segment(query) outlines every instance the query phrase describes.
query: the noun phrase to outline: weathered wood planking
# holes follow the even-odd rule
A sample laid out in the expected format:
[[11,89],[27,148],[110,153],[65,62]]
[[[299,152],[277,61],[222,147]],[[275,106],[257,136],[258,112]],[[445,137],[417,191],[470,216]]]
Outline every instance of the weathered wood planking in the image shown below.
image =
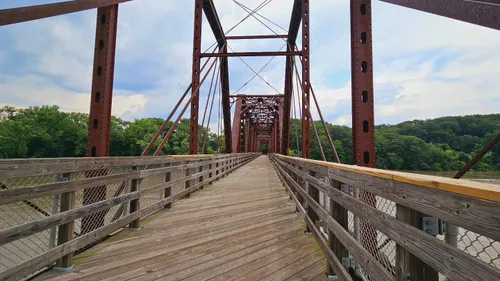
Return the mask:
[[399,172],[349,165],[312,160],[279,155],[274,155],[281,159],[285,159],[303,166],[306,164],[311,164],[309,169],[318,169],[331,168],[342,171],[384,179],[391,180],[398,182],[450,192],[467,196],[496,202],[500,202],[500,186],[491,184],[460,179],[456,179],[434,176]]
[[[326,222],[328,229],[334,233],[336,238],[346,247],[356,260],[367,272],[374,280],[383,281],[395,280],[394,276],[389,273],[385,269],[360,243],[343,228],[338,222],[334,220],[322,206],[314,200],[303,190],[300,187],[280,166],[276,166],[280,175],[286,179],[286,183],[292,186],[292,189],[295,190],[302,195],[302,197],[306,199],[309,206],[312,207],[322,220]],[[336,266],[332,266],[337,273],[338,271],[338,265]],[[294,194],[291,195],[296,198]]]
[[[255,158],[258,154],[235,154],[228,156],[224,156],[222,160],[210,160],[211,163],[224,162],[226,158],[234,159],[233,163],[219,166],[220,169],[225,168],[225,171],[216,175],[212,173],[212,178],[200,182],[192,187],[172,196],[164,198],[145,208],[141,208],[126,216],[96,230],[81,236],[49,250],[41,255],[0,273],[0,280],[16,280],[20,277],[25,276],[39,268],[49,265],[54,261],[100,239],[138,219],[146,217],[164,208],[165,205],[170,204],[187,192],[193,192],[209,182],[222,177]],[[52,216],[0,231],[0,244],[4,244],[58,225],[69,223],[86,215],[139,199],[144,194],[168,188],[177,182],[195,179],[209,174],[213,171],[205,170],[187,177],[153,186],[92,204],[69,210]],[[72,188],[60,188],[60,184],[50,184],[51,188],[49,192],[56,192],[53,190],[57,187],[60,193],[77,190]],[[126,173],[131,177],[125,177],[126,180],[140,179],[140,174],[137,172]],[[209,162],[197,161],[193,167],[201,167]],[[110,177],[100,177],[109,181],[99,182],[103,184],[109,184]],[[125,178],[112,177],[111,180],[123,181]],[[78,181],[69,181],[61,184],[73,183],[77,182],[74,186],[78,186]],[[96,182],[94,180],[91,186],[95,186]],[[162,172],[168,172],[168,169],[163,169]],[[160,172],[154,171],[155,175]],[[87,185],[89,181],[84,180]],[[191,159],[195,157],[187,157]]]
[[71,173],[92,170],[120,167],[133,166],[150,165],[181,162],[185,161],[202,160],[210,159],[223,161],[231,158],[252,155],[250,152],[249,154],[202,155],[161,156],[121,157],[103,157],[93,158],[89,157],[75,158],[61,158],[39,159],[26,159],[0,160],[0,179],[36,175],[46,175],[58,173]]
[[[326,174],[330,178],[361,189],[421,212],[438,218],[483,235],[497,241],[500,241],[500,212],[498,212],[500,204],[490,200],[486,200],[446,191],[410,184],[389,179],[373,177],[373,176],[350,171],[340,170],[333,168],[328,168]],[[289,163],[300,163],[300,159],[294,159]],[[317,164],[306,163],[308,169]],[[288,161],[290,159],[283,157],[278,157],[281,159]]]
[[[324,258],[315,240],[303,233],[304,223],[296,213],[294,204],[290,201],[268,159],[264,156],[244,166],[228,176],[199,192],[193,193],[192,197],[173,205],[172,210],[160,212],[147,222],[141,222],[141,229],[137,231],[126,231],[118,233],[115,237],[76,257],[78,263],[76,269],[68,274],[52,272],[43,274],[34,280],[101,280],[106,281],[141,280],[231,280],[230,276],[241,279],[251,275],[256,280],[309,280],[323,274],[322,280],[326,281]],[[233,162],[226,167],[225,174],[231,172],[239,166]],[[198,209],[198,204],[207,200],[211,202]],[[262,266],[266,266],[266,270],[257,270]],[[251,189],[255,194],[251,196]]]
[[291,170],[305,178],[311,184],[313,184],[335,201],[362,219],[369,221],[371,225],[376,225],[378,230],[386,235],[401,246],[452,280],[500,280],[500,269],[494,267],[485,263],[454,247],[444,243],[414,227],[406,224],[379,210],[338,190],[334,189],[329,185],[319,180],[304,173],[281,160],[277,160],[279,164],[286,166]]

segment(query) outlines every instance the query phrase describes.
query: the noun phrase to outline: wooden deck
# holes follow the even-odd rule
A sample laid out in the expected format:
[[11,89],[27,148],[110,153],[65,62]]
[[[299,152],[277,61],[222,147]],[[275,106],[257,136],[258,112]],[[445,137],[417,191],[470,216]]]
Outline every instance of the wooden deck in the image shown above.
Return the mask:
[[47,272],[34,280],[197,280],[326,280],[326,260],[314,238],[304,234],[305,224],[299,214],[295,212],[295,206],[284,189],[267,156],[261,156],[226,177],[174,204],[172,210],[159,212],[142,222],[142,227],[139,231],[125,230],[75,258],[76,268],[70,273]]

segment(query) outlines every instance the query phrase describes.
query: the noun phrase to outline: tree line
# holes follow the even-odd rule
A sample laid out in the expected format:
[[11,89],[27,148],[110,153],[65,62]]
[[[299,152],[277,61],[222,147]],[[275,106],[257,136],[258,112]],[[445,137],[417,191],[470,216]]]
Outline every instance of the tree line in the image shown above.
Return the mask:
[[[401,170],[433,170],[440,171],[457,170],[463,167],[480,149],[500,132],[500,114],[445,117],[428,120],[413,120],[394,125],[380,125],[375,127],[377,167],[382,169]],[[87,114],[61,111],[57,106],[30,107],[25,109],[17,109],[7,106],[0,109],[0,158],[21,158],[84,157],[87,149],[87,129],[89,120]],[[138,156],[148,144],[164,120],[157,118],[145,118],[128,121],[112,116],[111,127],[110,156]],[[352,128],[327,123],[327,129],[332,135],[341,163],[352,164]],[[162,150],[162,154],[169,155],[187,154],[189,147],[189,119],[182,119],[175,132]],[[224,137],[204,128],[200,128],[200,141],[207,133],[207,145],[205,153],[217,153],[224,150]],[[483,171],[500,170],[500,147],[496,146],[474,169]],[[290,136],[290,154],[299,156],[302,142],[300,124],[301,120],[291,119]],[[314,123],[318,131],[321,143],[328,161],[333,161],[333,155],[322,127],[319,121]],[[321,160],[319,148],[315,135],[311,133],[311,158]],[[172,122],[167,125],[167,131],[172,126]]]

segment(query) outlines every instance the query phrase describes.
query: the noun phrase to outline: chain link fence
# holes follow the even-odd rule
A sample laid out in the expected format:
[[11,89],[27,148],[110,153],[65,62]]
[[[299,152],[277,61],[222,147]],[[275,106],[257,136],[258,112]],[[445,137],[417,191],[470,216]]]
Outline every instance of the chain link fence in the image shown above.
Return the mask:
[[[375,259],[389,273],[395,277],[397,267],[396,252],[397,246],[395,242],[386,235],[377,229],[380,225],[374,225],[369,222],[357,217],[351,211],[347,210],[347,222],[346,229],[352,237],[356,239]],[[462,251],[480,260],[497,268],[500,268],[500,242],[466,229],[459,227],[457,239],[458,241],[457,248]],[[345,184],[341,184],[341,191],[351,197],[377,209],[392,218],[397,218],[398,209],[396,202],[367,192]],[[275,160],[280,167],[289,175],[291,179],[303,187],[305,186],[301,177],[295,173],[294,169],[300,171],[307,171],[306,168],[316,172],[313,177],[331,186],[335,182],[328,175],[317,173],[321,170],[316,166],[292,160],[290,161]],[[362,266],[351,255],[349,265],[353,268],[357,276],[364,280],[374,280]],[[332,207],[330,203],[330,198],[320,190],[319,193],[319,203],[328,213],[332,213]],[[320,229],[326,239],[328,236],[326,222],[319,220]],[[445,234],[435,236],[438,243],[445,243]],[[440,280],[446,280],[443,274],[439,274]]]
[[[221,168],[226,159],[233,158],[241,164],[254,158],[254,154],[229,155],[193,157],[168,157],[162,162],[160,157],[138,158],[119,158],[100,160],[66,160],[68,165],[62,165],[54,160],[54,166],[40,162],[42,166],[33,168],[30,163],[38,160],[28,160],[24,162],[27,168],[37,171],[31,174],[22,171],[23,160],[14,174],[0,174],[0,190],[15,192],[18,199],[12,199],[4,204],[0,204],[0,231],[8,230],[30,223],[38,223],[62,212],[85,207],[91,204],[107,203],[115,200],[119,202],[81,216],[73,220],[73,240],[131,215],[131,207],[130,200],[124,200],[132,191],[132,180],[136,178],[141,189],[139,206],[141,210],[150,207],[148,212],[141,212],[141,219],[164,207],[158,204],[165,200],[167,186],[171,186],[171,196],[183,192],[190,187],[201,187],[209,177],[208,170],[211,166],[212,179],[216,177],[215,168],[217,162]],[[59,227],[55,226],[0,244],[0,273],[21,265],[44,254],[61,244],[58,233]],[[65,187],[73,185],[87,186],[83,188],[73,188],[71,192],[75,196],[70,206],[63,205],[62,194],[51,191],[60,185],[63,193]],[[49,188],[47,192],[56,195],[23,197],[31,192],[44,192],[43,188]],[[79,253],[102,241],[103,237],[91,243],[86,244],[73,253]],[[200,172],[200,176],[187,180],[182,179]],[[90,181],[101,182],[95,185],[87,183]],[[4,167],[4,171],[12,168]],[[144,176],[139,176],[144,170]],[[90,168],[77,168],[80,166]],[[134,161],[138,164],[129,163]]]

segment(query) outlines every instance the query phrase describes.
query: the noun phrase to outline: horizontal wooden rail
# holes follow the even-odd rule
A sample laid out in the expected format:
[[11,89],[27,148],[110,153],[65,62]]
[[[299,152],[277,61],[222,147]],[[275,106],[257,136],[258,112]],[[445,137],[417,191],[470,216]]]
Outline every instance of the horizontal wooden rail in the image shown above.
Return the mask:
[[[404,265],[405,260],[398,254],[400,259],[396,258],[396,275],[382,263],[383,256],[375,254],[337,222],[324,207],[311,197],[309,189],[316,189],[335,202],[385,235],[400,248],[412,254],[423,262],[421,266],[429,266],[452,280],[500,280],[500,269],[477,258],[459,249],[445,243],[409,224],[401,217],[391,215],[345,192],[333,187],[329,182],[336,181],[353,186],[364,192],[372,193],[406,207],[415,209],[427,215],[445,219],[459,226],[498,241],[500,234],[499,213],[500,204],[495,201],[488,201],[475,197],[478,193],[470,191],[471,196],[435,188],[441,184],[450,185],[450,181],[444,178],[416,175],[322,162],[273,154],[271,158],[280,177],[291,193],[298,204],[306,203],[307,207],[315,213],[329,232],[342,244],[355,259],[357,264],[374,280],[395,280],[418,275],[419,267]],[[466,189],[496,190],[494,186],[469,181],[455,180],[454,184],[462,189],[462,193]],[[338,261],[328,259],[331,266],[338,272]],[[311,218],[305,211],[307,225],[319,223],[320,222],[308,222]],[[428,186],[430,181],[435,182],[432,187]],[[340,274],[340,280],[348,280]],[[417,177],[417,181],[410,180]],[[327,256],[329,251],[324,251]],[[299,183],[305,183],[305,187]]]
[[[58,227],[65,226],[69,234],[73,233],[73,223],[80,219],[96,219],[94,228],[75,237],[69,235],[66,240],[49,249],[43,253],[30,256],[23,262],[0,271],[0,280],[17,280],[52,264],[57,260],[71,255],[76,251],[100,241],[110,234],[154,213],[179,200],[256,158],[259,154],[249,153],[242,154],[154,157],[141,157],[93,158],[90,162],[85,159],[53,159],[54,165],[50,165],[50,159],[9,160],[0,161],[0,181],[5,182],[5,189],[0,191],[0,206],[4,209],[16,210],[16,204],[21,204],[28,199],[38,203],[65,194],[74,194],[63,198],[72,198],[76,201],[74,193],[89,189],[106,191],[107,186],[115,186],[101,200],[89,204],[69,202],[69,206],[76,206],[60,212],[32,220],[19,224],[13,220],[10,225],[7,218],[2,218],[2,224],[8,227],[0,230],[0,245],[15,247],[16,243],[21,240],[28,244],[32,235]],[[99,223],[99,214],[106,214],[112,210],[117,210],[113,207],[119,207],[112,221],[104,220]],[[57,178],[63,174],[69,176],[69,181],[46,183],[47,176]],[[9,186],[9,182],[21,182],[26,177],[26,186]],[[72,180],[71,173],[83,175],[88,174],[88,178]],[[125,186],[135,181],[135,189],[127,193]],[[142,206],[137,202],[146,197],[149,205]],[[165,176],[174,173],[183,175],[174,179]],[[91,177],[93,171],[101,171],[100,176]],[[130,204],[130,213],[124,212],[126,204]],[[107,172],[118,168],[113,175],[107,175]],[[172,193],[174,186],[183,188]],[[165,195],[162,199],[156,196],[160,192]],[[16,163],[16,167],[7,168],[11,163]],[[36,182],[37,176],[41,176],[42,181]],[[59,163],[71,164],[65,167]],[[187,181],[191,184],[182,187]],[[36,169],[37,162],[42,164]],[[143,179],[151,179],[148,183]],[[141,224],[133,224],[136,228]],[[35,171],[39,173],[28,173]]]

